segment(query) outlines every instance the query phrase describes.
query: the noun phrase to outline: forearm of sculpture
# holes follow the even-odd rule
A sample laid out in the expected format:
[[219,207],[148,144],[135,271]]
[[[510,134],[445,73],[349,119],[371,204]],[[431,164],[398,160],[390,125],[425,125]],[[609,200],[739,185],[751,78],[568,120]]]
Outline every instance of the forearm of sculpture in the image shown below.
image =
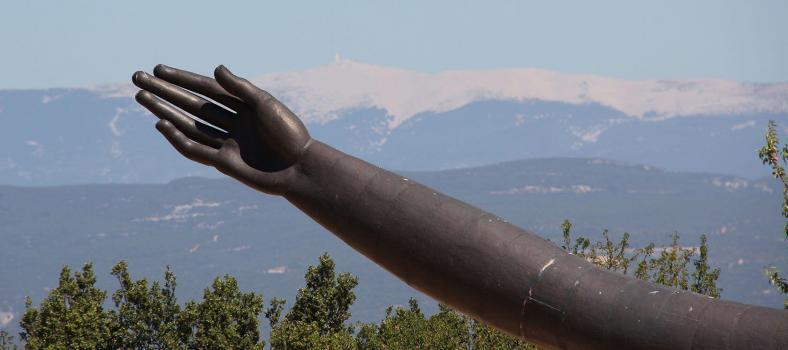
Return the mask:
[[[507,332],[549,348],[636,349],[788,349],[788,312],[725,301],[655,285],[597,267],[581,258],[567,254],[554,245],[499,218],[398,175],[379,168],[313,140],[298,117],[268,93],[220,66],[215,70],[214,79],[160,65],[155,70],[156,78],[142,72],[134,73],[133,82],[142,89],[135,98],[160,119],[155,126],[178,151],[189,159],[211,166],[261,192],[283,196],[357,250],[413,286],[440,301]],[[181,109],[222,129],[218,130],[188,116]],[[210,98],[230,109],[221,107],[193,93]]]
[[298,165],[299,175],[284,194],[289,201],[354,248],[415,288],[445,303],[508,332],[550,348],[786,348],[788,319],[782,311],[718,300],[645,282],[599,268],[580,258],[567,254],[553,244],[504,220],[403,177],[379,168],[313,140]]

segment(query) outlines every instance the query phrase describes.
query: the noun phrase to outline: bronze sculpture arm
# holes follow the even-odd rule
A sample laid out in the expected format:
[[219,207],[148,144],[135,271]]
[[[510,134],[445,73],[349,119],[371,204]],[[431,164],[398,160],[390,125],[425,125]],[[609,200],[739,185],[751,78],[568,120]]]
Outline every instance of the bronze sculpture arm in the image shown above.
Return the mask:
[[[185,157],[213,167],[253,188],[269,194],[280,195],[356,249],[410,285],[440,301],[504,331],[549,348],[716,349],[765,348],[788,349],[788,314],[782,311],[708,298],[694,293],[675,290],[607,271],[564,251],[536,235],[509,224],[505,220],[313,140],[300,120],[275,98],[220,66],[215,70],[215,79],[159,65],[154,70],[155,77],[142,72],[134,73],[133,82],[142,89],[136,100],[161,118],[156,127]],[[173,105],[218,128],[214,128],[176,109]],[[211,98],[226,109],[193,93]]]

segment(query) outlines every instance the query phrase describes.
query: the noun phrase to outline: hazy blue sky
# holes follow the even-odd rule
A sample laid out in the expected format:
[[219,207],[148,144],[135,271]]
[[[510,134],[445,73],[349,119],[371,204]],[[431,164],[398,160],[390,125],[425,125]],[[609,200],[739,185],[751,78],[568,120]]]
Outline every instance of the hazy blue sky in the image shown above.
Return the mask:
[[573,73],[590,73],[630,79],[696,77],[759,81],[788,81],[788,1],[653,1],[647,6],[644,1],[479,1],[473,2],[454,1],[335,1],[234,2],[230,5],[196,1],[3,1],[0,5],[0,89],[83,85],[128,80],[132,72],[161,62],[206,73],[222,62],[241,74],[256,76],[267,72],[303,69],[329,63],[336,53],[363,62],[431,72],[452,69],[520,67],[537,67]]

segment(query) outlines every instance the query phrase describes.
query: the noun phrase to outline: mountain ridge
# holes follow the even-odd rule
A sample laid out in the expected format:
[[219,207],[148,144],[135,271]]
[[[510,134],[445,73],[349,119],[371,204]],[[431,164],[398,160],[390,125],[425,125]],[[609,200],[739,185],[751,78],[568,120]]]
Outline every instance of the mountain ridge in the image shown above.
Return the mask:
[[[393,129],[417,114],[425,112],[444,112],[462,107],[472,102],[489,99],[518,101],[537,100],[561,102],[574,104],[597,103],[622,111],[632,118],[657,120],[690,115],[765,113],[788,113],[788,83],[756,83],[711,79],[626,80],[588,74],[568,74],[537,68],[520,68],[477,70],[453,70],[436,73],[426,73],[362,63],[338,57],[333,63],[305,70],[266,74],[249,80],[278,97],[308,122],[323,123],[336,119],[341,113],[354,108],[383,108],[390,117],[388,128]],[[107,97],[130,97],[136,89],[129,84],[91,87]]]
[[[456,72],[428,74],[363,64],[341,59],[332,64],[300,72],[268,75],[274,93],[303,117],[312,136],[343,151],[385,168],[405,170],[437,170],[481,165],[516,159],[565,156],[574,157],[596,157],[643,163],[678,171],[708,171],[754,178],[768,173],[756,158],[756,151],[762,144],[767,120],[777,120],[781,137],[788,136],[788,112],[761,113],[756,110],[782,110],[788,99],[786,84],[748,84],[722,81],[709,88],[700,81],[685,86],[670,84],[662,96],[646,88],[634,91],[643,98],[673,105],[675,110],[710,112],[730,105],[704,107],[703,103],[722,98],[715,91],[727,86],[726,94],[744,90],[745,94],[732,101],[734,109],[720,114],[692,114],[669,118],[666,113],[637,117],[589,98],[578,103],[537,99],[551,96],[519,96],[519,92],[572,95],[582,78],[539,70],[522,70],[527,74],[550,75],[549,83],[519,84],[523,79],[508,73],[514,70]],[[117,183],[162,182],[185,176],[218,176],[217,171],[182,159],[152,127],[156,118],[130,98],[136,89],[128,83],[111,88],[25,90],[0,90],[0,118],[4,126],[0,143],[0,184],[52,185],[74,183]],[[621,83],[655,87],[665,82],[625,82]],[[690,91],[686,98],[668,99],[681,89]],[[611,97],[620,90],[597,88]],[[622,81],[600,78],[605,83]],[[697,93],[703,98],[690,103]],[[744,114],[738,107],[753,109]]]

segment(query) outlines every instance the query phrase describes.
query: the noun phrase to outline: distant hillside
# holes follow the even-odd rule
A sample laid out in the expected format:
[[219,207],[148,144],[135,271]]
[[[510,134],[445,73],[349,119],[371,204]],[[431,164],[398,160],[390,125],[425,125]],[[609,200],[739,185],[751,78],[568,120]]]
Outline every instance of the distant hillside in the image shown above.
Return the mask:
[[[598,157],[653,165],[674,171],[704,171],[756,178],[769,174],[756,158],[755,150],[761,145],[767,119],[776,119],[782,127],[788,126],[788,84],[761,84],[706,80],[628,81],[592,76],[563,74],[535,69],[464,71],[425,74],[338,59],[336,63],[304,71],[273,74],[253,80],[260,86],[273,92],[305,119],[312,135],[345,151],[388,168],[425,171],[476,166],[526,158],[563,157]],[[63,184],[164,182],[186,176],[215,176],[217,172],[191,163],[178,156],[153,128],[154,118],[133,101],[134,86],[127,83],[112,86],[66,89],[0,91],[0,120],[3,124],[0,159],[0,185],[59,185]]]
[[[325,250],[334,256],[339,270],[360,275],[359,298],[353,310],[355,320],[369,320],[382,317],[385,305],[406,303],[409,295],[424,297],[346,246],[280,198],[264,196],[229,180],[186,178],[163,184],[117,184],[41,187],[0,186],[0,311],[15,317],[5,326],[14,326],[19,320],[25,294],[38,302],[55,283],[62,264],[78,266],[87,261],[95,261],[100,286],[113,291],[116,285],[109,275],[109,267],[120,259],[128,259],[133,275],[160,279],[165,265],[171,265],[178,276],[181,301],[198,296],[213,277],[227,273],[237,276],[243,288],[265,293],[265,297],[282,296],[292,299],[307,265]],[[651,241],[665,245],[674,229],[680,233],[684,245],[697,245],[700,233],[709,234],[712,264],[723,267],[720,283],[725,298],[779,308],[782,302],[763,278],[761,269],[769,263],[788,269],[781,232],[783,222],[779,214],[780,189],[771,179],[753,180],[723,175],[667,172],[653,167],[594,158],[554,158],[508,162],[490,166],[443,171],[407,173],[408,176],[492,212],[555,241],[560,240],[560,224],[566,217],[575,223],[576,233],[598,238],[603,229],[610,229],[614,238],[631,231],[636,247]],[[434,310],[435,304],[427,301],[426,310]]]

